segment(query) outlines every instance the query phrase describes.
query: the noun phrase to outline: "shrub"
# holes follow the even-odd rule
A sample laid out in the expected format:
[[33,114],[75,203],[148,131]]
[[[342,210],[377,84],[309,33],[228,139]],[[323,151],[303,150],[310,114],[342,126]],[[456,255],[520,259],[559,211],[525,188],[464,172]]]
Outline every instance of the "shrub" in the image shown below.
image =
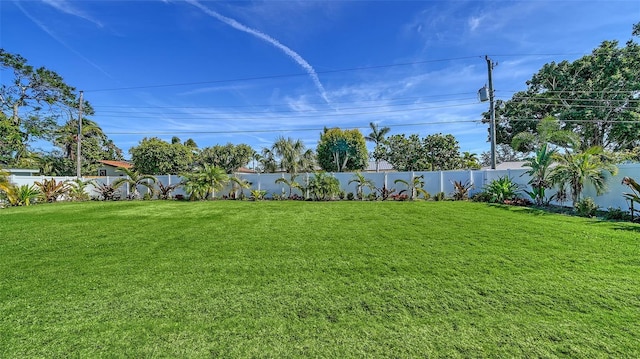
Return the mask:
[[355,197],[353,193],[349,192],[346,197],[348,201],[354,200],[354,196]]
[[604,214],[604,218],[608,220],[620,220],[627,221],[631,219],[630,213],[621,209],[620,207],[616,208],[610,207],[609,206],[607,210]]
[[255,201],[262,200],[263,200],[267,192],[266,190],[259,190],[255,189],[257,190],[251,190],[251,199]]
[[471,200],[475,202],[490,202],[491,198],[491,196],[488,192],[484,191],[482,192],[477,193],[471,197]]
[[575,209],[576,213],[580,216],[587,217],[594,217],[598,208],[597,203],[596,205],[594,201],[591,197],[587,197],[582,199],[576,203]]
[[472,187],[473,187],[467,180],[466,184],[461,181],[453,181],[452,183],[454,187],[454,191],[452,195],[454,200],[467,200],[469,197],[469,192]]
[[512,200],[516,198],[519,190],[519,187],[517,183],[513,182],[513,180],[507,176],[503,176],[491,181],[485,188],[484,191],[488,193],[490,197],[490,202],[499,203],[504,203],[505,200]]
[[444,192],[438,192],[433,196],[433,200],[436,201],[441,201],[445,200],[446,196]]
[[101,199],[106,201],[111,200],[116,200],[120,198],[120,195],[118,190],[111,185],[105,184],[99,184],[95,187],[94,191],[99,194],[99,198],[97,199]]

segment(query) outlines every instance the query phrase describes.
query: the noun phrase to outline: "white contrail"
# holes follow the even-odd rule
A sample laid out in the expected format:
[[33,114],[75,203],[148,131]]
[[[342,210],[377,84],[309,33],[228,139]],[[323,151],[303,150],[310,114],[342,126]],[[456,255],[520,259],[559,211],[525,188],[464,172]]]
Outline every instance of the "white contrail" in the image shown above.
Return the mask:
[[103,27],[103,24],[82,11],[76,8],[66,0],[41,0],[45,3],[55,8],[60,11],[71,15],[76,16],[93,23],[97,26],[101,28]]
[[233,19],[224,16],[214,11],[209,9],[195,0],[186,0],[186,2],[197,7],[209,15],[240,31],[245,32],[265,41],[277,48],[281,50],[290,57],[304,69],[308,73],[316,87],[325,101],[329,104],[330,103],[325,90],[319,79],[318,75],[312,66],[297,53],[274,38],[257,30],[244,25]]

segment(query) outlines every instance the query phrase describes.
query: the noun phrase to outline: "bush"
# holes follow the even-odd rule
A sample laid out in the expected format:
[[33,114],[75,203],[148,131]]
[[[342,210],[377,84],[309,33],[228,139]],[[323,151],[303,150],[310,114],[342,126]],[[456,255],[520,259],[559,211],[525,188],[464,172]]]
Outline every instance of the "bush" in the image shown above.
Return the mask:
[[512,200],[516,198],[519,190],[519,187],[517,183],[513,182],[513,180],[507,176],[503,176],[491,181],[485,188],[484,191],[489,194],[490,198],[489,202],[500,203],[504,203],[505,200]]
[[350,192],[348,192],[346,197],[348,201],[354,200],[354,194]]
[[587,197],[582,199],[576,204],[575,209],[576,213],[580,216],[587,217],[594,217],[598,208],[597,203],[596,205],[594,201],[591,197]]
[[471,200],[475,202],[490,202],[491,198],[491,194],[485,191],[474,194],[471,198]]
[[446,196],[444,192],[438,192],[433,196],[433,200],[436,201],[441,201],[445,200]]
[[618,220],[627,221],[631,219],[630,213],[627,211],[622,210],[620,207],[616,208],[610,207],[609,206],[607,210],[604,214],[604,218],[607,220]]

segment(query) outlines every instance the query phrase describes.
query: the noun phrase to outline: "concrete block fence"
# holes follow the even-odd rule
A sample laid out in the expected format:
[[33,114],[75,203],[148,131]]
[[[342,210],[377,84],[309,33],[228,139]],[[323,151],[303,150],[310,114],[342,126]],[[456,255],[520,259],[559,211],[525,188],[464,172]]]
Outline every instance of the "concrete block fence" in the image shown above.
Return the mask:
[[[522,189],[530,189],[527,183],[530,178],[526,173],[526,168],[506,170],[476,170],[409,172],[363,172],[365,178],[372,180],[377,188],[385,186],[389,189],[396,189],[396,193],[405,188],[402,183],[395,184],[396,179],[400,179],[410,182],[413,176],[423,176],[425,184],[423,188],[432,195],[443,191],[447,197],[451,196],[454,190],[453,181],[469,182],[473,187],[470,193],[474,194],[482,191],[483,187],[493,180],[503,176],[507,176],[520,185]],[[621,184],[622,178],[628,176],[640,181],[640,163],[618,165],[619,170],[617,175],[608,177],[609,192],[597,197],[595,189],[592,185],[587,184],[583,192],[583,197],[592,197],[600,208],[605,209],[609,207],[628,209],[628,203],[621,194],[629,190]],[[289,173],[247,174],[235,174],[251,183],[251,188],[243,191],[248,198],[251,189],[265,190],[267,199],[274,194],[281,195],[288,195],[288,186],[281,183],[275,183],[276,179],[283,177],[289,179]],[[36,181],[53,178],[59,181],[72,180],[76,177],[22,176],[11,175],[9,181],[18,185],[31,185]],[[356,193],[356,183],[348,184],[354,177],[354,173],[332,173],[340,182],[342,191]],[[160,175],[155,177],[165,185],[180,183],[183,179],[176,175]],[[112,184],[118,177],[84,178],[91,179],[98,183]],[[305,183],[315,175],[311,173],[298,174],[296,181],[300,183]],[[216,193],[217,198],[230,193],[231,184],[224,189]],[[126,198],[129,194],[131,189],[124,185],[121,189],[121,197]],[[97,196],[93,186],[88,186],[87,191],[92,198]],[[183,188],[179,187],[171,195],[186,195]],[[146,187],[137,188],[143,196],[148,191]],[[372,190],[364,189],[366,196]],[[551,190],[547,195],[552,196],[555,192]],[[522,192],[522,197],[527,197],[526,193]],[[297,190],[293,191],[298,194],[303,195]]]

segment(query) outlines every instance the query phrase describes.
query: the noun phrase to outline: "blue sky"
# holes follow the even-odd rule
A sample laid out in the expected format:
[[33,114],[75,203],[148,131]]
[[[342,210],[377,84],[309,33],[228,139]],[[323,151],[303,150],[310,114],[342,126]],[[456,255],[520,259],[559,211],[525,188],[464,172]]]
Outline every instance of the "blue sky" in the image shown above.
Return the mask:
[[[640,1],[297,1],[94,1],[42,0],[18,1],[0,0],[0,47],[26,57],[32,65],[48,67],[63,76],[67,83],[83,91],[96,110],[93,118],[125,153],[144,137],[194,139],[201,148],[215,144],[246,143],[258,150],[271,145],[278,136],[292,137],[315,149],[322,127],[360,128],[366,136],[369,122],[391,127],[391,134],[416,133],[422,136],[438,132],[455,134],[463,151],[480,153],[489,149],[486,126],[478,121],[489,105],[478,101],[477,92],[487,81],[486,54],[495,62],[494,83],[497,98],[508,100],[515,91],[526,89],[526,81],[546,62],[578,59],[606,40],[619,40],[622,45],[631,38],[631,24],[640,21]],[[1,82],[8,80],[8,73],[2,72]]]

